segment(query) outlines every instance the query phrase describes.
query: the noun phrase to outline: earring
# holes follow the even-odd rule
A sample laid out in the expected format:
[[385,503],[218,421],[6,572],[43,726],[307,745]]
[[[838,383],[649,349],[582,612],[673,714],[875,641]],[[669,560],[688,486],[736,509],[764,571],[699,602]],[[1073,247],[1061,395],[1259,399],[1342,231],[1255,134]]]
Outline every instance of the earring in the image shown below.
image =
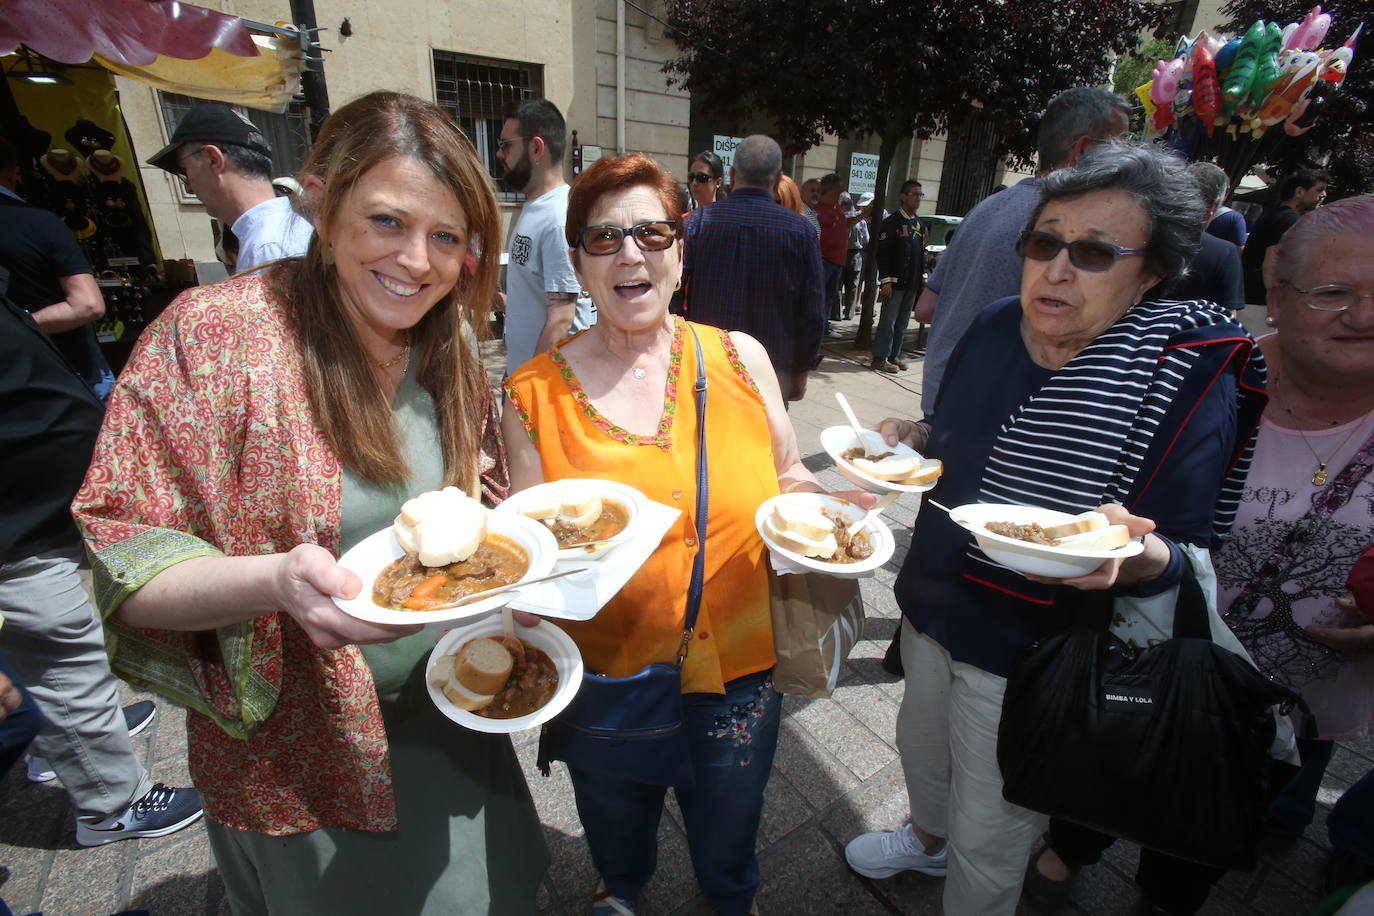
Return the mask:
[[335,262],[335,257],[333,248],[331,244],[326,243],[323,259],[326,266],[333,266]]
[[580,292],[580,298],[587,299],[591,298],[591,292],[583,288]]
[[1272,327],[1276,326],[1277,322],[1275,316],[1267,315],[1264,320],[1266,325]]
[[675,284],[674,291],[681,291],[682,286],[680,277]]

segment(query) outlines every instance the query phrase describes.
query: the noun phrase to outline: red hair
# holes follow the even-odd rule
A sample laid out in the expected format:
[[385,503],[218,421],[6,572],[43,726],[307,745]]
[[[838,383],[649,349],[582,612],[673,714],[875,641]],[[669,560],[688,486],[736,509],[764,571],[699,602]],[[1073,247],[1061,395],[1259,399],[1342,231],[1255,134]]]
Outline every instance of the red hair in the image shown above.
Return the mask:
[[565,228],[565,235],[570,248],[577,248],[579,234],[587,225],[589,214],[604,195],[639,186],[646,186],[656,193],[664,208],[666,218],[681,223],[681,197],[676,179],[653,159],[639,152],[618,157],[600,159],[575,179],[570,190]]

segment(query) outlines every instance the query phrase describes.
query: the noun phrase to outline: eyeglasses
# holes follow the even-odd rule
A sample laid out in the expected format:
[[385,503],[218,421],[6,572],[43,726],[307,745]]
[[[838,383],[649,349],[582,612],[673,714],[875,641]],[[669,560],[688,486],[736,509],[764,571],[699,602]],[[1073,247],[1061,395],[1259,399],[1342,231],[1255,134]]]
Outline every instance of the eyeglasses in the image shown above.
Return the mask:
[[677,238],[677,221],[667,220],[643,221],[631,227],[624,228],[613,226],[590,226],[581,230],[578,237],[580,247],[587,253],[594,256],[612,255],[621,251],[626,236],[631,236],[642,251],[660,251],[669,248]]
[[1354,288],[1338,284],[1327,284],[1305,289],[1299,287],[1285,279],[1283,282],[1295,291],[1307,297],[1305,303],[1309,309],[1325,312],[1343,312],[1354,307],[1363,299],[1374,299],[1374,292],[1361,293]]
[[1146,254],[1146,248],[1128,248],[1097,240],[1083,239],[1068,242],[1053,234],[1037,230],[1025,230],[1017,242],[1016,250],[1019,257],[1040,261],[1052,261],[1061,250],[1067,248],[1070,262],[1077,268],[1091,272],[1102,272],[1111,269],[1119,257]]
[[689,173],[689,179],[691,183],[706,183],[713,180],[713,176],[708,173]]
[[186,154],[178,160],[178,166],[180,171],[174,173],[186,192],[190,193],[189,181],[186,171],[189,161],[194,158],[201,155],[205,152],[205,147],[201,146],[195,150]]
[[530,137],[520,136],[511,138],[499,139],[496,144],[498,150],[504,152],[508,146],[520,140],[527,140],[531,139]]

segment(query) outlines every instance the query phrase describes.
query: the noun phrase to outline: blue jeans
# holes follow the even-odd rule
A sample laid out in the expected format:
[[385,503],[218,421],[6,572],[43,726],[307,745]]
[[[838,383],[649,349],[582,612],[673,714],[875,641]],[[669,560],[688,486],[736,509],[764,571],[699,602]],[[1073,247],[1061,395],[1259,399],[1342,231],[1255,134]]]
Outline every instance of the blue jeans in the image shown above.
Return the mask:
[[0,780],[25,751],[42,726],[44,720],[33,699],[21,682],[17,674],[0,653],[0,669],[13,683],[21,695],[21,704],[0,722]]
[[[781,695],[774,691],[770,672],[759,672],[726,683],[725,694],[684,694],[684,725],[687,730],[695,781],[692,786],[674,789],[684,822],[693,868],[703,892],[722,916],[744,916],[761,882],[755,850],[764,794],[777,744],[781,718]],[[641,784],[568,766],[579,812],[594,863],[611,894],[633,901],[655,871],[657,830],[664,804],[666,787]]]
[[905,333],[917,298],[921,290],[920,286],[912,286],[905,288],[894,288],[891,296],[882,301],[880,313],[874,332],[871,353],[874,359],[896,360],[900,357]]
[[840,287],[845,265],[830,262],[823,259],[825,287],[825,314],[827,318],[825,329],[826,333],[830,332],[829,321],[833,318],[840,318]]

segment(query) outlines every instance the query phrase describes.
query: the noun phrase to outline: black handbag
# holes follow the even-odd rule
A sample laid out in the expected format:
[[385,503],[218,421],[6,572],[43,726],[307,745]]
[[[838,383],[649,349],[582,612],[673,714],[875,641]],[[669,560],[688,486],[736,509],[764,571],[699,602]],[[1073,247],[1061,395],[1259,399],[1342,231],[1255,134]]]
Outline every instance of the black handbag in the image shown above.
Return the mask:
[[1106,592],[1082,593],[1076,624],[1025,649],[1007,681],[996,751],[1006,800],[1173,856],[1224,869],[1253,867],[1270,794],[1269,748],[1275,736],[1274,705],[1285,713],[1302,701],[1296,694],[1264,677],[1249,661],[1211,641],[1206,600],[1190,563],[1186,561],[1174,615],[1172,639],[1138,651],[1109,632],[1113,598]]
[[707,382],[700,342],[692,330],[696,345],[698,374],[695,386],[697,417],[697,485],[696,514],[697,544],[686,605],[684,632],[675,663],[652,663],[629,677],[614,678],[585,671],[580,689],[566,709],[541,729],[537,766],[548,777],[552,760],[562,760],[575,767],[646,784],[672,786],[692,785],[693,777],[691,758],[683,721],[681,673],[698,616],[704,580],[708,487],[705,431]]

